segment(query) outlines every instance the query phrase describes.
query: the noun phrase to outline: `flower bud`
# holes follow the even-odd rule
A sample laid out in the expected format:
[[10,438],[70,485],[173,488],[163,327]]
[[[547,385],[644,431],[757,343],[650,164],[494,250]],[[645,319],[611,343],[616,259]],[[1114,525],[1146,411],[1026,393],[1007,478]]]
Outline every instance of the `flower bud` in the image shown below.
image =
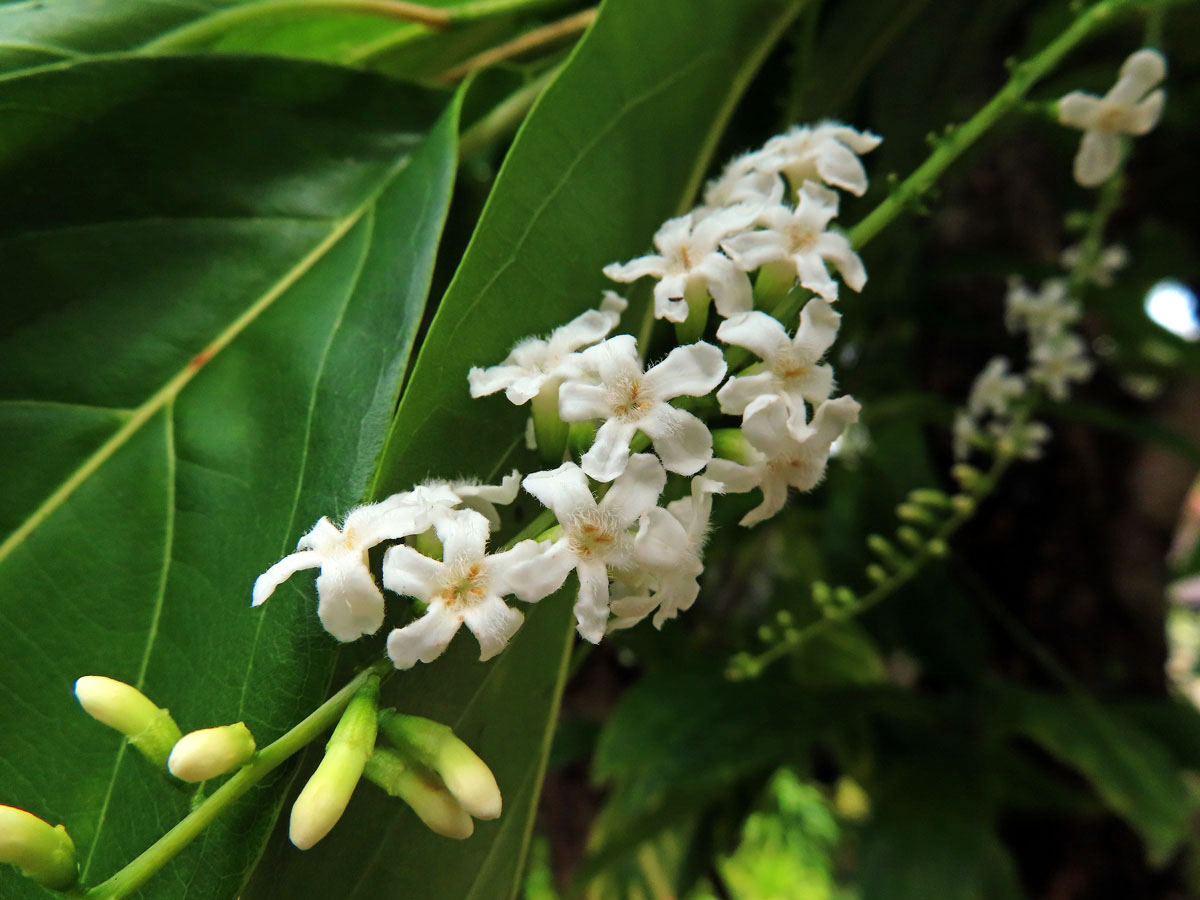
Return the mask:
[[390,795],[399,798],[409,805],[426,826],[436,833],[454,839],[465,839],[473,833],[473,819],[451,794],[436,774],[422,770],[408,758],[393,750],[381,747],[377,749],[368,761],[364,773],[365,777],[383,789]]
[[256,744],[247,726],[241,722],[233,724],[194,731],[182,737],[174,746],[168,760],[168,770],[176,777],[189,782],[200,782],[222,775],[249,760],[256,750]]
[[485,763],[445,725],[428,719],[400,714],[391,709],[380,713],[380,727],[387,738],[396,748],[422,766],[439,774],[450,793],[466,811],[476,818],[491,820],[500,816],[502,808],[502,797],[494,775]]
[[11,806],[0,806],[0,862],[13,864],[27,877],[46,887],[61,890],[73,885],[79,875],[74,844],[62,825],[54,826],[26,811]]
[[172,748],[182,735],[168,710],[158,707],[137,689],[130,685],[104,676],[83,676],[75,682],[75,694],[85,711],[99,721],[125,735],[131,744],[156,766],[165,767]]
[[714,457],[729,460],[743,464],[748,463],[754,454],[754,450],[740,428],[721,428],[712,430]]
[[291,811],[289,834],[292,843],[301,850],[309,849],[327,834],[341,817],[373,751],[377,730],[377,710],[379,691],[379,677],[373,675],[359,689],[348,705],[332,735],[320,764],[301,792]]

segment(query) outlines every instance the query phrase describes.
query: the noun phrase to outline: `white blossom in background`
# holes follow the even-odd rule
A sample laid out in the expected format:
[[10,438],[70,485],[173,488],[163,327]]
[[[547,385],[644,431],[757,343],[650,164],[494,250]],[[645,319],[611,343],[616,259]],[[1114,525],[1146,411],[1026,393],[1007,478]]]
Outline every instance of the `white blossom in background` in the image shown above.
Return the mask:
[[967,409],[972,416],[978,417],[988,413],[997,416],[1006,416],[1011,412],[1013,401],[1025,395],[1029,389],[1024,376],[1010,372],[1010,361],[1003,357],[994,357],[974,380],[968,400]]
[[423,489],[420,502],[411,502],[416,491],[398,495],[382,502],[358,507],[347,514],[341,530],[324,516],[297,542],[297,551],[272,566],[255,581],[252,594],[252,607],[263,604],[281,583],[297,571],[319,567],[321,571],[315,582],[319,598],[318,615],[325,629],[339,641],[347,642],[377,631],[384,620],[384,599],[368,567],[368,550],[382,542],[419,534],[431,527],[438,513],[457,504],[460,500],[448,487],[441,485]]
[[962,460],[967,458],[975,447],[983,440],[983,435],[976,417],[965,410],[958,410],[955,416],[952,431],[952,440],[953,452],[956,459]]
[[702,396],[712,391],[725,375],[726,365],[719,349],[704,342],[675,347],[663,361],[645,371],[637,355],[636,340],[630,335],[619,335],[581,353],[577,372],[560,386],[559,413],[565,422],[602,420],[593,444],[581,460],[584,473],[600,481],[611,481],[624,471],[630,452],[630,444],[637,430],[648,436],[667,470],[687,475],[700,471],[712,456],[712,437],[705,423],[690,413],[672,406],[667,401],[678,396]]
[[705,470],[705,476],[721,485],[724,491],[742,493],[758,488],[762,490],[763,502],[743,518],[740,524],[748,527],[772,517],[785,505],[789,486],[804,491],[812,489],[823,477],[833,443],[851,423],[857,421],[860,405],[849,396],[828,400],[818,406],[810,425],[805,426],[801,435],[795,435],[788,428],[788,410],[785,402],[779,396],[763,396],[752,402],[745,412],[742,430],[753,451],[751,459],[745,464],[715,458]]
[[1086,382],[1094,372],[1094,364],[1088,357],[1085,343],[1077,334],[1066,332],[1049,338],[1033,346],[1030,353],[1031,364],[1028,371],[1030,380],[1042,386],[1053,400],[1061,403],[1069,398],[1071,382]]
[[838,213],[838,197],[835,193],[812,181],[805,181],[799,193],[796,207],[776,206],[764,208],[756,220],[766,229],[741,233],[724,240],[721,245],[743,270],[752,271],[769,263],[788,263],[794,266],[800,284],[829,301],[836,301],[839,287],[827,270],[826,261],[832,262],[848,287],[860,292],[867,280],[866,269],[844,234],[827,231],[827,225]]
[[720,176],[707,184],[703,195],[704,205],[697,214],[705,217],[713,211],[728,207],[746,205],[758,207],[777,204],[782,201],[785,188],[782,178],[776,173],[759,169],[755,166],[762,151],[754,151],[732,159]]
[[862,132],[843,124],[828,121],[812,126],[797,126],[768,140],[755,159],[755,166],[761,171],[782,173],[797,192],[805,180],[821,181],[830,186],[861,196],[867,190],[867,176],[859,157],[877,147],[883,138],[869,132]]
[[722,342],[748,349],[764,362],[753,367],[751,374],[731,377],[717,393],[721,411],[728,414],[741,414],[752,401],[763,395],[776,394],[783,398],[789,410],[788,427],[794,434],[800,434],[807,421],[806,401],[815,407],[829,398],[833,387],[833,372],[831,366],[819,362],[836,338],[841,316],[822,298],[812,298],[801,310],[797,332],[792,338],[778,320],[762,312],[754,311],[723,321],[716,334]]
[[1056,334],[1079,321],[1081,314],[1079,304],[1069,298],[1068,281],[1063,278],[1047,279],[1037,291],[1030,290],[1018,276],[1010,276],[1005,303],[1005,324],[1010,333],[1016,333],[1023,330],[1029,333],[1031,340],[1035,343],[1050,335]]
[[1121,135],[1144,135],[1158,123],[1165,101],[1164,90],[1154,90],[1166,75],[1166,62],[1161,53],[1151,49],[1142,49],[1132,54],[1121,67],[1118,81],[1103,98],[1079,91],[1069,93],[1057,102],[1058,115],[1060,123],[1084,130],[1083,140],[1074,161],[1074,175],[1077,182],[1084,187],[1094,187],[1102,183],[1116,171],[1121,157]]
[[1006,454],[1012,452],[1019,458],[1029,461],[1041,458],[1044,446],[1051,438],[1051,431],[1045,424],[1036,421],[1024,422],[1005,420],[991,422],[987,428],[996,442],[998,451]]
[[[1083,273],[1083,277],[1099,287],[1110,287],[1114,282],[1116,273],[1127,266],[1129,262],[1129,252],[1123,245],[1115,244],[1103,248],[1094,264]],[[1065,248],[1060,255],[1060,264],[1064,269],[1073,270],[1082,263],[1082,245],[1077,244]]]
[[508,400],[518,406],[527,403],[548,387],[553,387],[569,372],[577,351],[602,341],[617,325],[627,301],[607,290],[601,308],[587,311],[552,332],[547,338],[531,337],[519,341],[501,364],[487,368],[473,367],[468,374],[471,397],[477,398],[504,390]]
[[681,558],[687,549],[676,542],[682,530],[669,513],[664,517],[654,513],[667,476],[661,462],[652,454],[634,454],[622,474],[616,478],[598,503],[582,468],[570,461],[553,470],[533,473],[525,477],[523,487],[556,515],[563,534],[553,542],[543,563],[548,572],[564,576],[573,569],[577,572],[580,588],[574,608],[579,634],[595,644],[605,635],[609,614],[609,569],[637,580],[636,570],[644,566],[669,566]]
[[705,212],[702,216],[698,210],[664,222],[652,240],[659,252],[634,259],[624,264],[612,263],[603,268],[605,276],[617,282],[632,282],[646,276],[659,279],[653,290],[655,317],[677,323],[686,321],[690,309],[685,298],[689,291],[704,290],[711,296],[718,313],[726,317],[752,308],[752,290],[748,274],[720,251],[722,239],[750,228],[758,212],[758,205],[739,205]]
[[500,519],[496,505],[511,505],[519,494],[522,477],[520,472],[514,469],[509,475],[503,477],[499,485],[485,485],[473,480],[463,480],[444,482],[430,482],[425,486],[444,485],[460,500],[457,505],[483,514],[487,519],[491,528],[496,531],[500,526]]
[[477,637],[481,651],[480,660],[488,660],[504,649],[523,621],[523,615],[505,604],[502,597],[510,594],[526,602],[536,602],[556,590],[566,577],[561,568],[544,564],[550,547],[532,540],[522,541],[511,549],[495,554],[487,554],[488,520],[481,514],[472,510],[461,510],[438,521],[436,529],[443,546],[443,561],[432,559],[405,545],[388,548],[383,561],[383,581],[387,589],[421,600],[429,606],[423,616],[404,627],[394,629],[387,640],[388,654],[398,669],[410,669],[417,661],[430,662],[440,655],[463,624]]
[[709,532],[713,494],[722,490],[720,484],[698,475],[691,480],[689,495],[668,503],[666,509],[650,510],[635,538],[635,547],[646,564],[636,573],[637,583],[622,581],[619,572],[612,586],[611,610],[614,617],[608,623],[609,632],[632,626],[657,609],[652,622],[656,628],[692,606],[699,592],[699,579],[703,571],[703,551]]

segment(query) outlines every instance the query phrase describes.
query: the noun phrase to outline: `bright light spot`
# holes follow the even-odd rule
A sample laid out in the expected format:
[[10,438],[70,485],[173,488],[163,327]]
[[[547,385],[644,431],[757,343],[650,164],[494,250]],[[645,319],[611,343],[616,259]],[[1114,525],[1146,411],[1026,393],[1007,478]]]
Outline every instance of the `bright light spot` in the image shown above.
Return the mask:
[[1190,288],[1178,281],[1164,280],[1154,285],[1147,294],[1144,303],[1147,315],[1157,324],[1176,335],[1186,340],[1193,341],[1200,339],[1200,318],[1197,307],[1197,298]]

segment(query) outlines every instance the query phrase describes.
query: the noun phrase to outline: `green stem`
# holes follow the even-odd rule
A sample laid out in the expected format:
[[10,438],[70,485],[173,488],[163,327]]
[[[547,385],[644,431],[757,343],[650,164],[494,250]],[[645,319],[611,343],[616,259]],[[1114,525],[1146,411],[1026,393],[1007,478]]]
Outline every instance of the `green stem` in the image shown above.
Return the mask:
[[1088,222],[1088,226],[1081,243],[1079,259],[1069,274],[1070,295],[1077,299],[1081,298],[1092,272],[1102,256],[1105,232],[1109,221],[1119,205],[1124,186],[1124,159],[1117,171],[1101,187],[1097,205]]
[[459,145],[459,160],[469,159],[498,138],[516,130],[543,91],[562,69],[562,64],[549,69],[512,94],[461,134]]
[[271,772],[335,724],[359,688],[373,677],[382,677],[393,670],[390,661],[384,659],[360,672],[350,682],[284,735],[257,753],[250,763],[243,767],[194,810],[140,855],[107,880],[86,892],[87,900],[119,900],[136,890],[169,862],[233,803]]
[[931,189],[941,175],[954,162],[1004,115],[1019,105],[1030,88],[1047,73],[1070,51],[1117,14],[1144,7],[1162,7],[1165,3],[1148,4],[1142,0],[1102,0],[1084,12],[1059,36],[1028,60],[1015,66],[1009,80],[990,101],[962,125],[953,128],[943,137],[930,157],[902,182],[869,214],[849,231],[848,236],[855,249],[863,247],[893,220]]

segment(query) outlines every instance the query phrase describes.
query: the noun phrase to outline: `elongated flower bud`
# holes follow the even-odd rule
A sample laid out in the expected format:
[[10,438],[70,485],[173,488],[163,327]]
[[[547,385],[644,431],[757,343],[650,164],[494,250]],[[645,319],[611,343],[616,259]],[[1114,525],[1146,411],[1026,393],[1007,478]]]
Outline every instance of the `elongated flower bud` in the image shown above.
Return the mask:
[[13,864],[27,877],[44,886],[58,890],[70,887],[77,879],[78,869],[74,844],[62,825],[54,826],[27,811],[8,806],[0,806],[0,862]]
[[380,727],[389,741],[419,764],[437,773],[451,794],[466,811],[478,819],[498,818],[502,810],[502,797],[493,773],[483,761],[444,724],[420,717],[403,715],[391,710],[383,710],[380,715]]
[[165,767],[172,748],[182,735],[168,710],[158,707],[137,689],[130,685],[104,676],[83,676],[75,682],[75,694],[86,712],[99,721],[125,735],[133,746],[156,766]]
[[256,744],[247,726],[241,722],[234,724],[193,731],[181,738],[174,746],[168,760],[168,768],[171,773],[184,781],[199,782],[222,775],[249,760],[256,750]]
[[344,712],[327,745],[325,756],[295,802],[291,813],[289,835],[292,842],[298,849],[309,849],[324,837],[341,817],[373,751],[377,732],[377,711],[379,691],[379,678],[373,675],[359,689]]
[[364,776],[392,796],[400,798],[409,805],[426,826],[436,833],[454,839],[465,839],[473,833],[473,819],[451,794],[438,775],[424,770],[407,757],[393,750],[380,746],[366,764]]

